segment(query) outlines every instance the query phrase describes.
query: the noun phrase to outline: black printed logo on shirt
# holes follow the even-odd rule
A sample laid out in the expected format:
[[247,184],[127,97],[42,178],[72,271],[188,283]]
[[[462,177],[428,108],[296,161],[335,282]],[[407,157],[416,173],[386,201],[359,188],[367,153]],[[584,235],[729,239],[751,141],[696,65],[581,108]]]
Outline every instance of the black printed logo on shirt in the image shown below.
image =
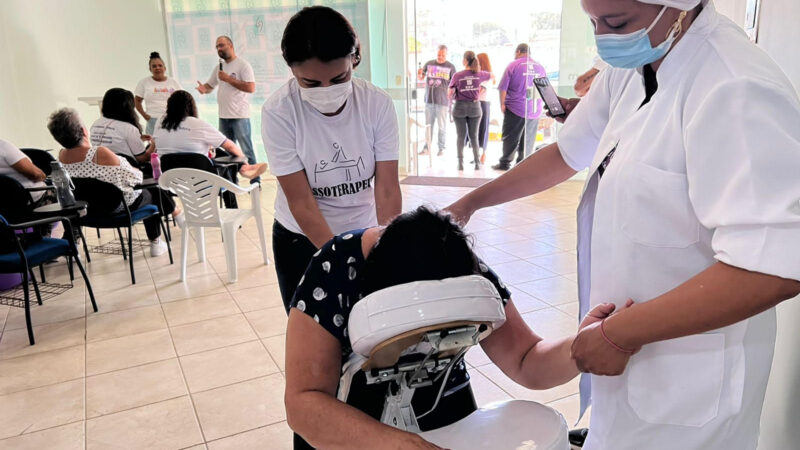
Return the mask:
[[360,178],[366,169],[362,156],[355,160],[347,157],[343,147],[337,143],[333,143],[334,153],[330,161],[322,160],[315,164],[314,173],[314,181],[317,182],[328,174],[334,174],[333,178],[341,180],[343,174],[345,182],[333,186],[319,187],[312,188],[312,194],[316,197],[337,197],[354,194],[371,187],[371,183],[372,177],[367,179],[353,182],[354,177]]

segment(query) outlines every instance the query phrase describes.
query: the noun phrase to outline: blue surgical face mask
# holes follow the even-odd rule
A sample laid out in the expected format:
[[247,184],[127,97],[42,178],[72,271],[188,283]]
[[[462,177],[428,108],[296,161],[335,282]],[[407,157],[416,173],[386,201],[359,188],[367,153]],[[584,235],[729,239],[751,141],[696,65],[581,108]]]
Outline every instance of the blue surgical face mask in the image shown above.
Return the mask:
[[686,13],[682,12],[680,17],[669,31],[665,41],[653,49],[648,34],[662,17],[667,8],[665,5],[649,27],[625,35],[611,34],[596,35],[595,37],[598,53],[602,60],[614,67],[623,68],[637,68],[661,59],[669,50],[682,29],[681,24]]

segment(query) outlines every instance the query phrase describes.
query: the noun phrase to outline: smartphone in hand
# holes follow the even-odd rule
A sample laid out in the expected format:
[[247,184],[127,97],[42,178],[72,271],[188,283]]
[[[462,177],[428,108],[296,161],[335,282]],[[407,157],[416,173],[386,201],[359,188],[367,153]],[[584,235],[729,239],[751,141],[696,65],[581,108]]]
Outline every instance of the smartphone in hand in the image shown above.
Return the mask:
[[549,81],[548,77],[538,77],[533,80],[536,87],[540,95],[546,104],[551,116],[555,118],[566,115],[566,110],[560,102],[558,96]]

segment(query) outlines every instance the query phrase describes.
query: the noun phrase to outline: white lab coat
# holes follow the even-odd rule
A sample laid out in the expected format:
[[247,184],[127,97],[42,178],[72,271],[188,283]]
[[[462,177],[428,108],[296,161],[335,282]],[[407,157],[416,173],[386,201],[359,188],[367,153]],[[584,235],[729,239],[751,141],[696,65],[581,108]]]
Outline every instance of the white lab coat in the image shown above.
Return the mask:
[[[579,233],[578,248],[581,315],[599,303],[611,301],[621,306],[629,297],[640,303],[658,297],[719,261],[736,267],[800,280],[800,103],[789,81],[770,58],[750,42],[740,28],[718,13],[709,2],[657,71],[658,90],[649,103],[639,109],[645,94],[640,71],[610,68],[603,71],[562,129],[558,141],[564,160],[577,171],[589,166],[589,174],[578,211]],[[631,359],[625,372],[619,377],[591,377],[592,418],[585,450],[666,449],[751,449],[757,446],[759,420],[773,354],[775,335],[775,308],[747,320],[715,331],[647,345]],[[616,152],[601,180],[596,168],[615,145]]]

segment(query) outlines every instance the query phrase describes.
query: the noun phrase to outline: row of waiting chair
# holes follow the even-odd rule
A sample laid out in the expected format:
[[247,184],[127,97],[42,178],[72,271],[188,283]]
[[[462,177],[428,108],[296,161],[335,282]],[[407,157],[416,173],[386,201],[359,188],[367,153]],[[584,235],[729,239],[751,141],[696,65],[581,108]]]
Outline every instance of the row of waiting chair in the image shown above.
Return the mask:
[[[217,170],[206,156],[191,154],[165,155],[161,163],[164,172],[158,185],[180,197],[185,211],[187,227],[182,236],[181,281],[185,280],[186,272],[189,228],[195,231],[199,260],[205,260],[204,227],[220,227],[223,235],[229,282],[236,282],[237,276],[236,234],[241,225],[252,216],[256,219],[264,262],[269,263],[260,206],[260,184],[254,184],[247,188],[243,188],[217,175]],[[0,188],[5,194],[0,206],[0,239],[15,240],[16,252],[0,255],[0,273],[21,273],[23,277],[24,303],[30,343],[35,344],[30,318],[28,282],[32,282],[39,305],[42,301],[32,268],[38,266],[44,282],[43,264],[60,256],[67,256],[71,280],[73,259],[77,263],[84,278],[95,312],[97,308],[89,280],[79,260],[69,220],[61,216],[38,220],[32,215],[33,203],[30,193],[18,181],[6,176],[0,176]],[[76,199],[88,202],[87,214],[74,222],[81,239],[87,262],[91,262],[87,245],[80,227],[117,229],[124,258],[129,260],[132,283],[136,284],[133,257],[132,227],[144,219],[160,213],[156,206],[150,205],[131,211],[124,200],[122,192],[116,186],[93,179],[74,178]],[[58,221],[65,222],[65,239],[46,239],[26,248],[21,247],[14,230]],[[251,209],[220,209],[215,201],[223,195],[249,194],[251,198]],[[23,150],[39,168],[49,175],[53,157],[47,151],[32,149]],[[170,263],[173,263],[168,228],[161,222],[162,231],[167,239]],[[127,253],[121,229],[127,227],[128,235]],[[130,157],[129,162],[138,166],[137,162]]]

